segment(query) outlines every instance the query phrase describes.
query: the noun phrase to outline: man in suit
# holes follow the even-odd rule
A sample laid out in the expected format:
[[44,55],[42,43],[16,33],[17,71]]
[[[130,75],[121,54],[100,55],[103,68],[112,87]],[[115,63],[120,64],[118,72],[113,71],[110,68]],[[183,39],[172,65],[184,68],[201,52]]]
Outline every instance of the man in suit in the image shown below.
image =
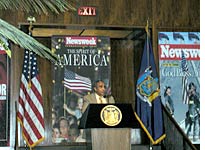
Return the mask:
[[108,95],[107,97],[105,94],[106,88],[105,84],[103,80],[99,80],[95,81],[93,90],[95,91],[91,94],[89,94],[85,96],[84,96],[83,100],[84,99],[83,107],[82,108],[82,112],[84,112],[90,103],[99,104],[115,103],[113,96]]

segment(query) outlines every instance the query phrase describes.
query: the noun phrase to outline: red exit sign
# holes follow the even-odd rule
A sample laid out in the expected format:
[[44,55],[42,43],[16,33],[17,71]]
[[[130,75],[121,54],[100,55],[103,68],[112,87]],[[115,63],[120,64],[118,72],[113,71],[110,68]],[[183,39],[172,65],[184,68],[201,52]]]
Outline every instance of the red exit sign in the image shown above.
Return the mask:
[[84,7],[79,7],[78,10],[78,15],[83,16],[96,16],[96,8],[95,7],[83,6]]

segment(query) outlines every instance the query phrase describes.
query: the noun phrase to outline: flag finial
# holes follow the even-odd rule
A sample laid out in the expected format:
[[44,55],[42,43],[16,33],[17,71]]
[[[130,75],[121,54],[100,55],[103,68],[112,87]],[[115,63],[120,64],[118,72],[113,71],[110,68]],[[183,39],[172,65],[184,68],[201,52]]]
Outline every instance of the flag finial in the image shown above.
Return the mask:
[[147,20],[147,23],[145,27],[145,32],[146,30],[147,36],[149,36],[150,38],[149,27],[149,17]]
[[35,17],[31,16],[30,15],[27,19],[27,20],[29,23],[29,34],[33,33],[32,32],[33,23],[37,21],[36,20]]

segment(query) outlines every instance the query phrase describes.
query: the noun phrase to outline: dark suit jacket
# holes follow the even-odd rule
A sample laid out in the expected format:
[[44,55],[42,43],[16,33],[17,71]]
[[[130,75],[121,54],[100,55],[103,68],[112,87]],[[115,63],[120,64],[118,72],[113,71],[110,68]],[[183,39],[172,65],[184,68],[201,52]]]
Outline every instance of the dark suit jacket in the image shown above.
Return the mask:
[[[93,93],[88,95],[87,95],[83,97],[84,101],[83,103],[82,112],[84,112],[90,103],[96,104],[97,103],[97,99],[96,98],[95,93]],[[106,98],[106,101],[109,103],[115,103],[115,101],[113,97],[114,96],[110,96]]]

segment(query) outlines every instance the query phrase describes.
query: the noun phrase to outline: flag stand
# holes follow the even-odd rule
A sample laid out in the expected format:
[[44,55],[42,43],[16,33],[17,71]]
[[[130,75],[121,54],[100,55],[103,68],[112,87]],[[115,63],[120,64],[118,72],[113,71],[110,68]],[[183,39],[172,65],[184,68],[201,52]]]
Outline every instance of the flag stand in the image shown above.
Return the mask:
[[153,150],[153,148],[150,140],[149,149],[149,150]]

